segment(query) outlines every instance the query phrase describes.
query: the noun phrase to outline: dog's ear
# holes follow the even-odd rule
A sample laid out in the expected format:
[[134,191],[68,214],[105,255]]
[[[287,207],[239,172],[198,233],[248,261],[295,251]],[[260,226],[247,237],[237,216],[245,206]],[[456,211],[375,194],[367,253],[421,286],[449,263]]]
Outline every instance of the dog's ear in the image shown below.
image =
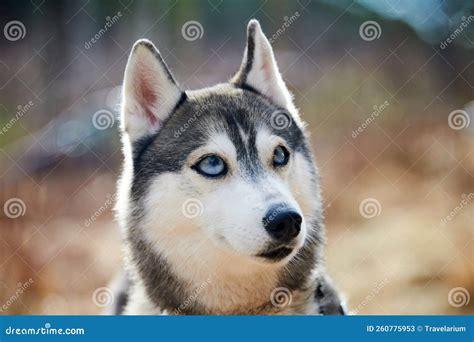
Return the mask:
[[243,88],[249,87],[266,96],[278,105],[291,111],[294,109],[292,97],[283,80],[274,57],[274,54],[270,43],[263,33],[258,21],[254,19],[249,22],[247,30],[247,44],[244,55],[242,64],[236,75],[231,79],[231,83]]
[[184,94],[180,89],[156,47],[149,40],[139,40],[134,45],[127,64],[125,72],[122,94],[122,112],[121,122],[122,130],[128,133],[129,137],[132,142],[158,131],[164,121],[173,111],[178,102],[180,101]]

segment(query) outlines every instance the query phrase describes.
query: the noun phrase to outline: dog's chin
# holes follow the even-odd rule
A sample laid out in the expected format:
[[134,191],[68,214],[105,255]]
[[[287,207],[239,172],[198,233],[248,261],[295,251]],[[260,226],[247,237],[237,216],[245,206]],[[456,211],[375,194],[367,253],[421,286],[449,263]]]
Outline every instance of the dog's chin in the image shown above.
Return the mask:
[[225,250],[232,255],[237,256],[257,264],[264,265],[283,265],[287,263],[296,255],[298,251],[304,244],[305,239],[303,235],[298,236],[298,238],[288,244],[278,244],[274,242],[267,242],[258,253],[242,250],[241,246],[235,246],[231,244],[227,238],[222,235],[218,235],[214,240],[221,250]]
[[300,239],[295,241],[289,245],[278,245],[272,244],[268,246],[261,252],[254,256],[258,261],[268,264],[284,264],[288,262],[298,251],[302,246],[304,242],[304,239]]
[[296,250],[296,248],[285,246],[281,246],[279,247],[267,249],[255,256],[261,262],[269,264],[279,264],[287,262],[294,254]]
[[233,254],[249,261],[251,261],[251,263],[263,265],[273,266],[277,266],[286,264],[296,254],[300,247],[298,246],[276,246],[272,247],[268,247],[264,249],[260,252],[256,254],[251,254],[243,253],[235,249],[226,249]]

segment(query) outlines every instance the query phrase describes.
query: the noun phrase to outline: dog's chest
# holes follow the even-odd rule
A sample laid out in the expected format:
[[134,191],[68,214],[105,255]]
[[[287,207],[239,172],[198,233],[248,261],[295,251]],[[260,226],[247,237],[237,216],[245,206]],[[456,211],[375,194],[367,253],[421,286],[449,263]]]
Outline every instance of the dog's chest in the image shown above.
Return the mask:
[[[318,312],[312,289],[302,290],[292,290],[278,284],[278,273],[267,272],[245,276],[232,276],[215,273],[202,282],[200,286],[194,286],[188,290],[188,298],[183,300],[182,310],[175,310],[174,314],[184,314],[188,313],[199,314],[226,315],[272,315],[313,314]],[[186,308],[190,308],[190,312],[186,312]]]

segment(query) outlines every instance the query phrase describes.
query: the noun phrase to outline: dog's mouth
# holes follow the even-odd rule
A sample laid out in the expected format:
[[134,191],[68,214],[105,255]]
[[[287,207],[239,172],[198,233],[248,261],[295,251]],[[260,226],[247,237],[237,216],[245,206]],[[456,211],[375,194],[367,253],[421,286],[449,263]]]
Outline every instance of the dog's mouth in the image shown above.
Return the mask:
[[258,257],[264,258],[275,262],[279,261],[285,258],[292,253],[293,249],[292,248],[284,247],[279,247],[277,248],[268,250],[258,255]]

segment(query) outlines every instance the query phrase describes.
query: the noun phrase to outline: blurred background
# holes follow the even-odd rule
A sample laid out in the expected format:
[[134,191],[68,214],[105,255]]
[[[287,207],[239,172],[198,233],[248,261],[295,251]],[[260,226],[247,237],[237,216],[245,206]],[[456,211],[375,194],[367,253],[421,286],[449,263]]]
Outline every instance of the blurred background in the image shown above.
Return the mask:
[[98,314],[107,303],[96,295],[111,281],[120,264],[122,253],[120,232],[111,212],[121,160],[117,115],[120,87],[128,53],[135,39],[146,37],[155,42],[184,89],[196,89],[227,80],[239,66],[245,44],[245,32],[248,19],[257,18],[274,46],[279,66],[312,133],[311,140],[321,171],[327,229],[327,266],[338,287],[345,295],[350,309],[357,314],[474,314],[474,292],[474,2],[467,0],[263,1],[191,0],[49,1],[2,1],[0,7],[0,153],[0,314]]

